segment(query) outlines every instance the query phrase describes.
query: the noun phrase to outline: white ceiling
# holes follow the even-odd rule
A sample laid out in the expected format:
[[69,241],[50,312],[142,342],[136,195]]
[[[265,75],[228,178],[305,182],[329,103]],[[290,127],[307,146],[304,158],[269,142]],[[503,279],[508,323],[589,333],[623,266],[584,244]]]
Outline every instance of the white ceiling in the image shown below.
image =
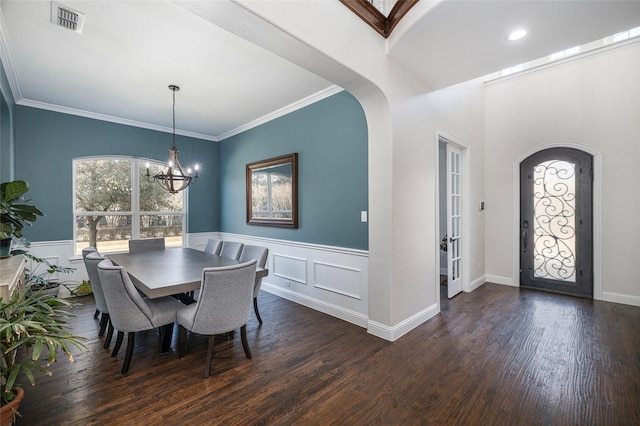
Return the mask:
[[[390,50],[391,56],[433,88],[440,88],[482,76],[516,65],[541,58],[545,56],[640,26],[640,0],[611,1],[581,0],[545,0],[541,1],[521,0],[476,0],[470,1],[448,0],[440,3],[407,31]],[[516,28],[525,28],[529,33],[526,38],[516,42],[506,41],[507,35]]]
[[[50,24],[50,1],[2,1],[0,5],[2,16],[3,61],[10,57],[8,73],[16,101],[23,104],[167,131],[171,126],[171,93],[167,86],[174,83],[181,87],[176,98],[176,125],[179,133],[217,141],[296,106],[312,102],[338,90],[332,83],[165,1],[58,1],[64,5],[84,13],[86,17],[82,35]],[[640,25],[640,0],[614,1],[483,1],[446,0],[434,7],[411,25],[388,38],[389,56],[432,88],[441,88],[591,41]],[[507,32],[518,26],[528,27],[531,35],[519,43],[507,43],[504,38]],[[411,10],[404,19],[410,21]],[[353,13],[345,7],[343,13]]]

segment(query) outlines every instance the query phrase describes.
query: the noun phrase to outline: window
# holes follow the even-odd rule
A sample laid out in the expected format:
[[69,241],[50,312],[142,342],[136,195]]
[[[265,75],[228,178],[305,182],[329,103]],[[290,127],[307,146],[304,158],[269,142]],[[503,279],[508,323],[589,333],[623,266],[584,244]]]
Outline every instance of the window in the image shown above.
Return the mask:
[[160,168],[165,164],[155,161],[124,157],[94,157],[74,159],[73,164],[74,188],[74,245],[76,254],[80,254],[84,247],[94,246],[102,253],[128,250],[128,240],[134,238],[164,237],[166,246],[182,246],[186,223],[185,192],[170,194],[154,182],[150,182],[144,177],[147,163],[153,168]]

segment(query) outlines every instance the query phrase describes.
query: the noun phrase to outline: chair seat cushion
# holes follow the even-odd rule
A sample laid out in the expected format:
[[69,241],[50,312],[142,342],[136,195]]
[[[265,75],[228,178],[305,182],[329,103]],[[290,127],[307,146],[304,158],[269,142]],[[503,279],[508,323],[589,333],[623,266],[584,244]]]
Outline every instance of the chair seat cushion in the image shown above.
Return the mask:
[[231,316],[226,314],[227,310],[223,309],[219,309],[204,316],[212,318],[208,323],[201,322],[195,325],[195,319],[198,306],[197,304],[190,304],[192,305],[183,306],[177,313],[177,323],[190,331],[198,334],[207,335],[214,335],[228,332],[240,327],[247,322],[239,323],[234,323],[225,320],[225,317]]
[[194,303],[183,307],[177,313],[177,320],[178,324],[186,328],[187,329],[192,331],[195,315],[197,308],[197,304]]
[[148,298],[145,301],[151,310],[152,314],[151,320],[154,327],[158,327],[172,323],[176,321],[176,313],[185,306],[173,297],[163,297],[154,299]]

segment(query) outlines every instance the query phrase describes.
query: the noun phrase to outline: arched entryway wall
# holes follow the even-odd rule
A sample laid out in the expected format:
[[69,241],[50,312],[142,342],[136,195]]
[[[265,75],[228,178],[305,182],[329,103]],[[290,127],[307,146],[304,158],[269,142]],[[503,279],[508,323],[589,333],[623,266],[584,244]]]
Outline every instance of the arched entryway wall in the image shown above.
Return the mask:
[[[476,121],[483,115],[468,107],[468,102],[455,97],[445,100],[438,96],[430,100],[425,95],[429,89],[425,83],[394,63],[388,55],[386,41],[365,26],[341,25],[335,19],[351,20],[353,16],[332,9],[343,5],[314,4],[277,6],[270,2],[237,3],[231,2],[175,2],[182,8],[232,33],[324,78],[349,92],[358,100],[365,114],[368,128],[369,208],[368,332],[382,338],[393,341],[438,313],[435,286],[437,246],[435,200],[435,159],[432,143],[425,144],[425,135],[432,135],[436,127],[435,116],[448,113],[456,119],[449,117],[449,128],[462,136],[469,132],[468,116],[472,116],[474,135],[465,139],[482,139],[482,125]],[[336,22],[334,31],[327,33],[324,28],[310,25],[299,16],[314,16],[314,22]],[[432,4],[426,3],[412,8],[413,15],[422,16]],[[357,39],[359,43],[344,43],[351,39]],[[319,18],[326,15],[325,21]]]
[[[583,151],[593,156],[593,169],[594,173],[593,182],[593,298],[597,300],[603,300],[602,275],[602,153],[588,146],[577,143],[564,141],[556,141],[540,145],[520,155],[513,163],[513,194],[519,194],[521,182],[520,175],[520,164],[534,154],[547,149],[565,147]],[[519,197],[514,197],[513,210],[513,267],[513,283],[520,283],[520,252],[518,248],[520,244],[520,208]]]

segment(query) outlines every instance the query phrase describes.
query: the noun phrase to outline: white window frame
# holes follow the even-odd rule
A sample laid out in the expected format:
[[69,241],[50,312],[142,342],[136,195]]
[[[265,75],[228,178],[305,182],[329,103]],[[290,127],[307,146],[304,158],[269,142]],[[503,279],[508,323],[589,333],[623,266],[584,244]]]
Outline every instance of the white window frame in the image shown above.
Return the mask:
[[[165,163],[154,159],[116,155],[107,155],[103,156],[98,156],[76,157],[72,159],[72,216],[73,238],[73,246],[74,254],[80,254],[75,252],[77,245],[77,237],[76,216],[100,215],[104,216],[106,212],[94,212],[78,211],[76,207],[76,165],[80,162],[86,161],[107,160],[120,160],[131,161],[131,211],[123,212],[108,212],[108,216],[131,216],[131,228],[132,238],[140,238],[140,217],[146,215],[180,215],[180,213],[175,211],[155,211],[151,212],[147,211],[139,211],[139,192],[141,176],[136,171],[140,169],[141,165],[148,163],[152,166],[158,166],[162,167]],[[183,200],[182,219],[182,241],[184,246],[186,242],[187,232],[188,204],[188,188],[182,191]]]

